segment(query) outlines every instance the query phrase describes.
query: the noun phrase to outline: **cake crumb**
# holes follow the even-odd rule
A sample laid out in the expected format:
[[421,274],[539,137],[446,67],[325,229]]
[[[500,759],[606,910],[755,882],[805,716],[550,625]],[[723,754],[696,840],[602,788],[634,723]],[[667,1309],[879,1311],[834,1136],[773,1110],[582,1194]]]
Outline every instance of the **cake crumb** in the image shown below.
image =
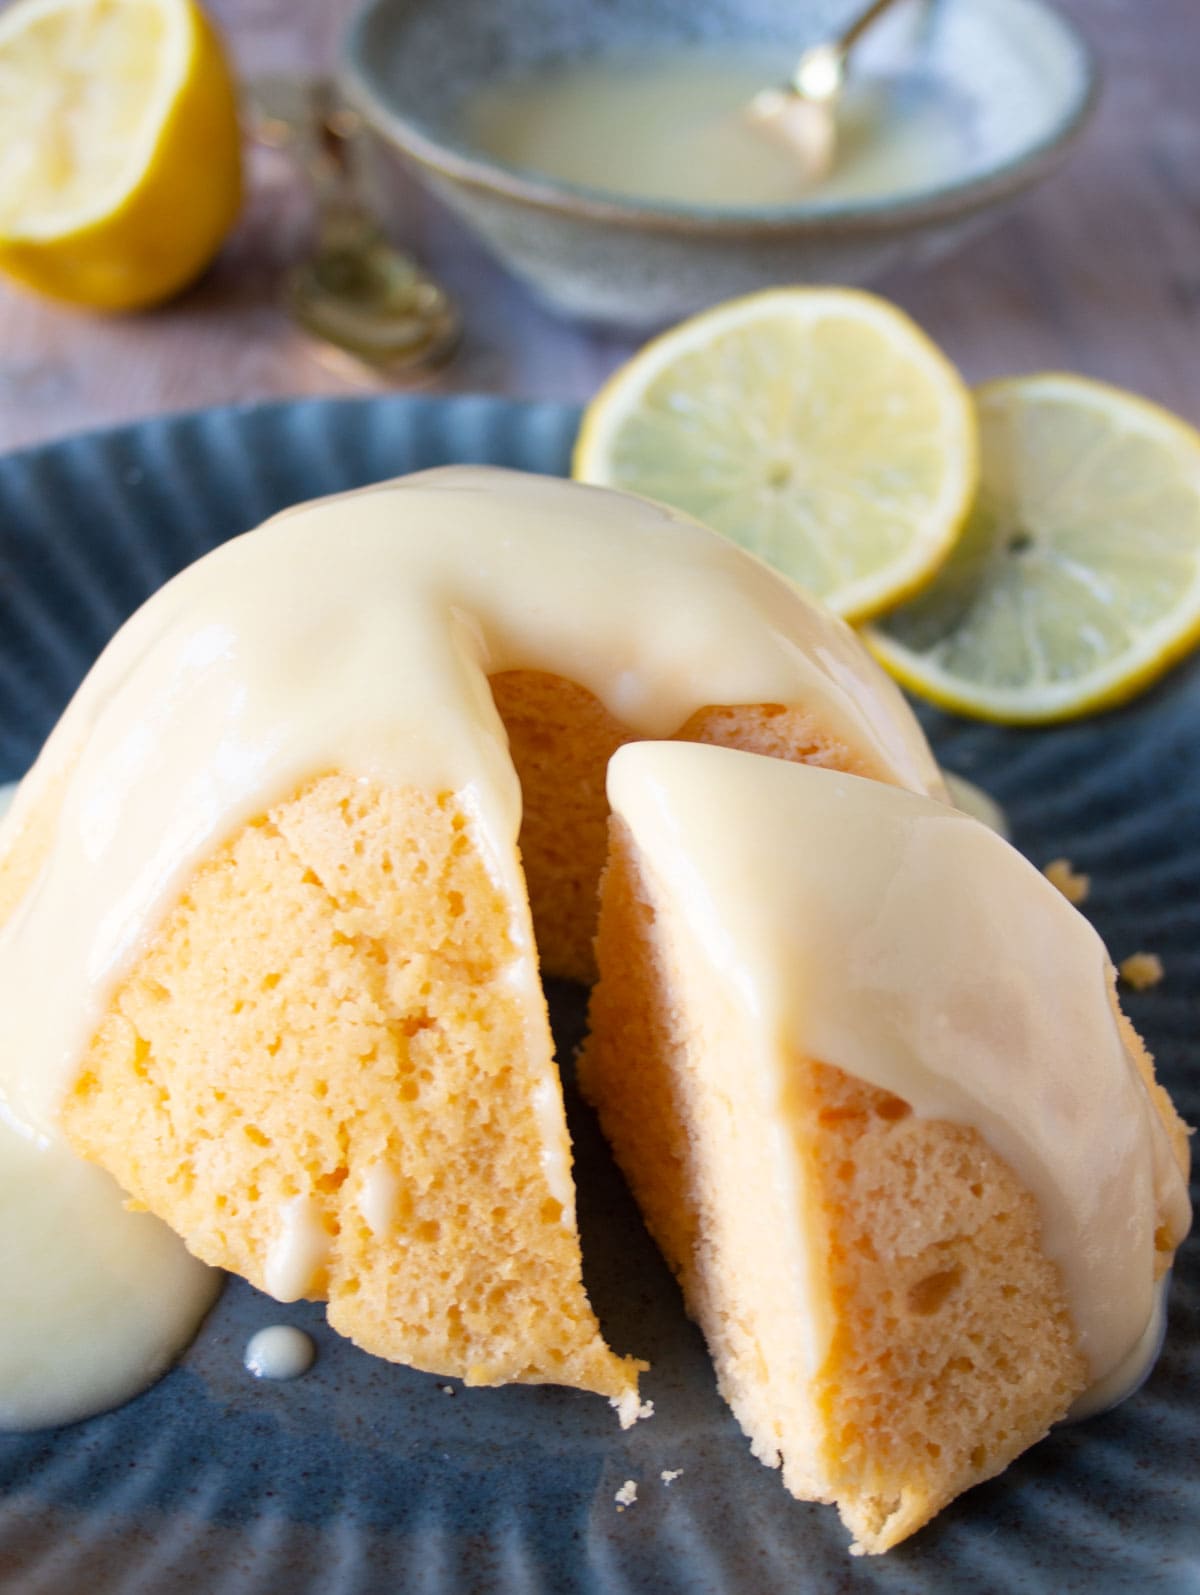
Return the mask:
[[1132,988],[1139,991],[1153,987],[1160,983],[1164,975],[1164,969],[1160,958],[1155,954],[1144,952],[1138,952],[1123,960],[1119,966],[1119,972],[1122,980]]
[[647,1420],[653,1417],[655,1408],[653,1400],[645,1400],[639,1407],[637,1415],[639,1421]]
[[628,1429],[643,1416],[642,1408],[636,1388],[627,1390],[620,1396],[610,1398],[610,1405],[616,1410],[621,1429]]
[[635,1503],[637,1499],[638,1489],[636,1482],[631,1479],[627,1479],[616,1493],[614,1499],[617,1504],[618,1511],[623,1511],[626,1507]]
[[1073,906],[1080,906],[1085,902],[1090,892],[1091,879],[1089,875],[1075,872],[1069,860],[1065,858],[1057,858],[1046,865],[1043,870],[1043,874],[1062,894]]
[[663,1469],[660,1474],[660,1478],[664,1485],[668,1486],[675,1480],[683,1474],[684,1470],[681,1467],[676,1469]]
[[444,1395],[453,1397],[455,1394],[454,1388],[450,1385],[443,1385],[441,1388]]

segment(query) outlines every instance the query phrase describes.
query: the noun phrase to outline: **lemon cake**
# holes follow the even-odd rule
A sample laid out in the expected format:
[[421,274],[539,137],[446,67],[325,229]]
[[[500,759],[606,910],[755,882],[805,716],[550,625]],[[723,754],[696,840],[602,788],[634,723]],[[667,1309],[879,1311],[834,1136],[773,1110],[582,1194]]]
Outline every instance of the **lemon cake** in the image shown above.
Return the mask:
[[624,741],[678,736],[830,765],[921,792],[941,793],[941,779],[910,711],[850,632],[757,561],[684,516],[617,493],[496,470],[451,468],[298,508],[213,552],[167,585],[121,630],[92,670],[24,784],[0,840],[0,1087],[13,1118],[104,1166],[135,1202],[166,1220],[203,1261],[234,1270],[279,1299],[324,1298],[330,1323],[372,1353],[473,1383],[554,1382],[602,1393],[633,1416],[639,1364],[607,1349],[583,1287],[567,1132],[538,970],[587,976],[606,833],[605,765]]
[[612,851],[603,882],[599,970],[579,1079],[713,1354],[720,1386],[762,1462],[778,1467],[794,1496],[837,1504],[858,1551],[887,1551],[970,1485],[996,1474],[1059,1419],[1110,1403],[1139,1381],[1157,1349],[1163,1273],[1189,1225],[1186,1134],[1114,995],[1114,973],[1098,934],[1038,871],[988,828],[942,803],[859,778],[722,748],[648,742],[620,749],[610,767]]

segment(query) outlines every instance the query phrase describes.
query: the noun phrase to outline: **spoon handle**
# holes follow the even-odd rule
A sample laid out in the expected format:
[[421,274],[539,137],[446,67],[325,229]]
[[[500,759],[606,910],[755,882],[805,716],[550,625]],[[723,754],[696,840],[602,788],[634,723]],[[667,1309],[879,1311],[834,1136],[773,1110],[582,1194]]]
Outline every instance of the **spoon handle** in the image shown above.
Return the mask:
[[875,0],[849,23],[831,43],[840,50],[843,55],[849,52],[863,35],[885,11],[895,4],[897,0]]
[[896,0],[874,0],[836,34],[807,48],[800,56],[789,81],[789,89],[793,94],[810,103],[832,105],[840,94],[844,83],[849,53],[861,37]]

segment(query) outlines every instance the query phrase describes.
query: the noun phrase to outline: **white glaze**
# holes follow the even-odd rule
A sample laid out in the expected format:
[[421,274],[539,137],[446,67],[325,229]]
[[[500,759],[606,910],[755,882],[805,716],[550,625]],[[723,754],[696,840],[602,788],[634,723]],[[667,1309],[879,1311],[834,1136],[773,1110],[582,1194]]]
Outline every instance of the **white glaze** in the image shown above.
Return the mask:
[[[473,811],[486,858],[516,902],[524,900],[516,852],[521,796],[486,676],[512,668],[543,669],[584,684],[640,735],[667,735],[705,703],[798,702],[881,777],[938,793],[942,782],[910,711],[849,630],[733,545],[672,510],[601,490],[501,470],[453,468],[297,508],[202,559],[150,599],[106,649],[55,730],[18,798],[0,852],[58,776],[66,785],[53,846],[39,878],[0,935],[0,1093],[16,1117],[51,1134],[59,1106],[111,990],[198,861],[238,826],[322,770],[338,768],[395,784],[459,792]],[[519,920],[513,978],[541,1005],[527,918]],[[565,1131],[550,1138],[567,1159]]]
[[[1114,1018],[1111,964],[1096,932],[1032,866],[990,830],[943,804],[860,779],[711,747],[643,743],[620,749],[609,768],[611,806],[630,828],[645,862],[703,954],[710,989],[738,1008],[749,1080],[765,1081],[767,1113],[786,1121],[786,1058],[798,1050],[903,1098],[922,1116],[974,1126],[1038,1200],[1045,1250],[1061,1271],[1080,1344],[1095,1385],[1137,1381],[1156,1303],[1154,1232],[1161,1221],[1178,1241],[1190,1223],[1186,1184]],[[807,1329],[819,1338],[831,1328],[818,1317]]]
[[[82,1163],[62,1143],[32,1134],[8,1119],[0,1103],[0,1276],[4,1281],[4,1306],[0,1318],[0,1430],[26,1430],[79,1421],[129,1400],[156,1380],[192,1338],[220,1290],[222,1275],[195,1260],[165,1224],[148,1214],[127,1211],[122,1193],[106,1172]],[[0,785],[0,820],[8,812],[18,788],[15,783]]]
[[106,1173],[79,1160],[60,1144],[45,1146],[15,1129],[0,1116],[0,1277],[3,1281],[3,1305],[0,1311],[0,1429],[28,1429],[77,1421],[126,1401],[156,1380],[192,1337],[218,1293],[222,1276],[193,1259],[166,1225],[149,1214],[127,1212],[117,1186]]
[[[135,959],[195,865],[237,827],[318,773],[336,768],[384,781],[459,792],[495,878],[512,894],[514,959],[506,976],[528,1002],[530,1050],[544,1071],[533,1105],[541,1123],[546,1181],[574,1224],[569,1141],[544,1026],[544,1008],[516,852],[521,798],[486,677],[509,668],[547,669],[585,685],[639,734],[666,735],[708,703],[798,703],[879,777],[940,793],[940,776],[904,701],[849,633],[763,566],[680,514],[604,491],[496,470],[450,469],[298,508],[194,565],[147,603],[108,646],[52,735],[0,832],[0,861],[47,805],[59,805],[51,848],[37,878],[0,931],[0,1104],[12,1120],[48,1146],[56,1142],[58,1109],[116,981]],[[330,1243],[304,1194],[282,1208],[266,1274],[272,1294],[289,1301],[313,1289]],[[37,1204],[67,1161],[50,1152],[23,1178],[22,1200]],[[97,1195],[89,1219],[118,1232],[126,1219],[114,1186]],[[380,1173],[361,1199],[368,1224],[387,1223],[387,1179]],[[70,1263],[48,1253],[40,1311],[53,1312],[54,1275]],[[187,1333],[160,1336],[161,1362]],[[185,1269],[183,1248],[168,1243],[172,1268]]]
[[280,1302],[288,1303],[316,1293],[320,1274],[327,1262],[332,1239],[323,1225],[321,1207],[309,1197],[298,1195],[280,1205],[275,1237],[268,1252],[264,1270],[266,1290]]
[[310,1336],[295,1327],[286,1325],[273,1325],[256,1332],[247,1345],[244,1355],[244,1367],[256,1377],[272,1380],[290,1380],[302,1376],[312,1367],[316,1354],[315,1346]]
[[401,1174],[390,1163],[379,1161],[367,1170],[358,1198],[358,1206],[367,1225],[373,1236],[382,1239],[391,1231],[401,1186]]
[[1143,1332],[1130,1351],[1076,1400],[1068,1416],[1071,1421],[1080,1421],[1108,1410],[1120,1404],[1136,1391],[1149,1375],[1160,1352],[1165,1334],[1169,1273],[1157,1281],[1154,1290],[1150,1316]]
[[784,81],[795,60],[784,51],[741,46],[715,53],[711,49],[675,50],[668,56],[557,62],[549,69],[483,84],[466,105],[463,131],[473,146],[510,166],[623,196],[730,210],[793,206],[804,201],[861,201],[937,188],[971,164],[973,110],[962,88],[929,73],[866,79],[856,70],[840,100],[832,169],[814,185],[808,164],[779,130],[756,124],[747,108],[762,89]]

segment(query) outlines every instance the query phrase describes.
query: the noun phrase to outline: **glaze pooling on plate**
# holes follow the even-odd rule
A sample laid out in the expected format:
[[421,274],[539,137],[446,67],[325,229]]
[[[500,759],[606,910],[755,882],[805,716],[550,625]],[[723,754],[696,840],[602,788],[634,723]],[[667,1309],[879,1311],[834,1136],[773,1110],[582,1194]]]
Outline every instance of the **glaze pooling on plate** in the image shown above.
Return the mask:
[[[222,1276],[190,1256],[175,1233],[151,1214],[127,1210],[124,1195],[109,1175],[75,1157],[56,1135],[42,1135],[14,1115],[0,1082],[0,1277],[5,1281],[0,1323],[0,1430],[28,1430],[76,1422],[129,1400],[157,1380],[191,1339],[219,1293]],[[18,788],[10,783],[0,787],[0,821],[8,810]]]
[[35,1429],[79,1421],[130,1399],[158,1378],[192,1337],[216,1298],[223,1276],[190,1256],[177,1236],[152,1214],[126,1210],[123,1194],[109,1175],[77,1158],[63,1144],[44,1145],[10,1125],[0,1102],[0,1276],[5,1282],[0,1318],[0,1429]]
[[[178,1368],[128,1407],[51,1435],[0,1435],[0,1564],[16,1587],[191,1590],[199,1579],[223,1595],[366,1595],[382,1582],[452,1595],[475,1584],[501,1595],[638,1595],[681,1587],[748,1595],[804,1577],[814,1590],[846,1581],[845,1536],[826,1509],[793,1504],[749,1453],[715,1391],[707,1357],[570,1081],[566,1093],[590,1290],[611,1340],[637,1344],[651,1360],[655,1419],[621,1435],[603,1404],[545,1389],[482,1390],[448,1401],[435,1380],[364,1357],[335,1336],[322,1341],[322,1377],[264,1389],[240,1365],[247,1339],[272,1316],[269,1301],[233,1280]],[[579,414],[562,405],[377,398],[288,404],[171,419],[46,446],[0,463],[0,778],[22,773],[109,634],[166,577],[215,544],[295,501],[457,458],[565,473]],[[1187,667],[1132,709],[1043,735],[922,715],[942,763],[983,784],[1004,806],[1021,850],[1038,860],[1066,855],[1094,877],[1087,912],[1116,956],[1151,946],[1171,969],[1161,989],[1126,999],[1185,1118],[1200,1122],[1195,1020],[1200,991],[1195,905],[1200,899],[1200,671]],[[853,1570],[863,1595],[961,1595],[972,1588],[1014,1595],[1194,1595],[1195,1527],[1200,1511],[1193,1444],[1200,1419],[1200,1245],[1193,1235],[1178,1255],[1165,1350],[1145,1388],[1115,1412],[1056,1434],[932,1524],[912,1550]],[[582,1033],[583,997],[571,987],[550,991],[560,1057],[569,1058]],[[617,1515],[611,1500],[621,1481],[683,1466],[686,1474],[670,1490],[644,1489],[637,1511]],[[303,1303],[288,1314],[309,1332],[319,1328],[321,1308]]]
[[293,1326],[277,1324],[269,1326],[257,1332],[248,1343],[244,1355],[245,1367],[253,1376],[270,1380],[289,1381],[302,1376],[312,1367],[316,1354],[315,1346],[310,1336]]

